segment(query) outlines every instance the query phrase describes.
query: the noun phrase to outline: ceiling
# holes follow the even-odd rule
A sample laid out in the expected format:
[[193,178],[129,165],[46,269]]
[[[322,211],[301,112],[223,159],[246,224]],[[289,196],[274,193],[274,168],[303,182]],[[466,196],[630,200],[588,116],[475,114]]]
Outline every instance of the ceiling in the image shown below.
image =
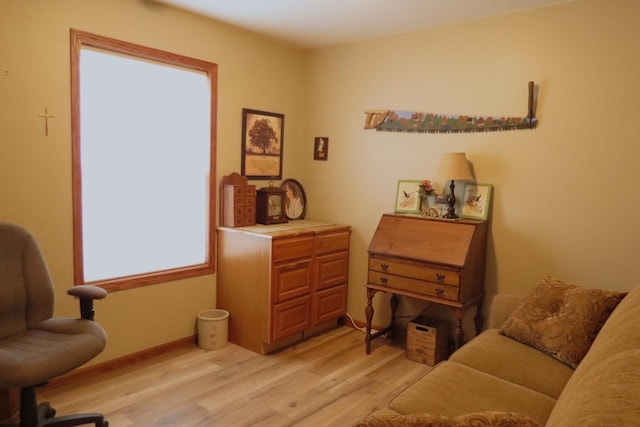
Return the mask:
[[409,32],[429,27],[519,11],[574,0],[149,0],[188,10],[280,41],[301,48],[318,48]]

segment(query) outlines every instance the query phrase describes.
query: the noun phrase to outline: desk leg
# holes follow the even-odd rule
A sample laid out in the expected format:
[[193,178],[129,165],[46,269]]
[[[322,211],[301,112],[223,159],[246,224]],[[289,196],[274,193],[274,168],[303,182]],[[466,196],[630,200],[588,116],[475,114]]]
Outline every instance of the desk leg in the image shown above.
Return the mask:
[[396,316],[397,308],[399,304],[399,298],[396,294],[392,294],[391,299],[390,297],[391,315],[391,321],[387,329],[389,330],[389,334],[393,337],[393,331],[395,330],[396,320]]
[[454,332],[454,350],[458,349],[462,346],[464,337],[464,332],[462,327],[463,311],[461,308],[455,309],[456,324],[456,328]]
[[372,338],[371,334],[372,320],[374,312],[372,305],[372,301],[374,294],[375,296],[376,291],[371,289],[367,289],[367,305],[365,309],[366,327],[366,334],[365,338],[366,348],[366,354],[369,355],[371,351],[371,344]]
[[366,352],[367,356],[371,351],[371,341],[387,333],[392,334],[396,323],[396,313],[399,301],[397,294],[392,294],[390,301],[391,309],[391,321],[389,325],[381,330],[372,334],[371,332],[374,310],[372,306],[372,300],[377,290],[367,288],[367,305],[365,309],[366,325],[366,336],[365,336]]

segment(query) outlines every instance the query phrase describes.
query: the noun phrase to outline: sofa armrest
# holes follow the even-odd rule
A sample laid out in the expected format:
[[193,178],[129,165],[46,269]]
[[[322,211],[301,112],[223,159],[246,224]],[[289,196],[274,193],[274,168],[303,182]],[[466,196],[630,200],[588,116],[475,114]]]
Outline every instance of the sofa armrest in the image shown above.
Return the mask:
[[491,328],[499,328],[509,317],[524,297],[519,295],[505,294],[498,294],[493,297],[490,309],[488,327]]

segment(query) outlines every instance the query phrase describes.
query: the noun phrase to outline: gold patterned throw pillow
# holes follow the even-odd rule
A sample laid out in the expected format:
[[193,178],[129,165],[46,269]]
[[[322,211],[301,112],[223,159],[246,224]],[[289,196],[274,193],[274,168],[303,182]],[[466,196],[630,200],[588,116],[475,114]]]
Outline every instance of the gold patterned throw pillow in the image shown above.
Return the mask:
[[546,276],[535,287],[532,292],[524,299],[499,330],[500,333],[544,352],[575,369],[586,354],[600,329],[611,313],[626,294],[607,290],[587,289]]
[[509,412],[491,411],[482,412],[451,417],[440,416],[423,413],[406,415],[382,413],[370,415],[352,427],[541,427],[533,418]]

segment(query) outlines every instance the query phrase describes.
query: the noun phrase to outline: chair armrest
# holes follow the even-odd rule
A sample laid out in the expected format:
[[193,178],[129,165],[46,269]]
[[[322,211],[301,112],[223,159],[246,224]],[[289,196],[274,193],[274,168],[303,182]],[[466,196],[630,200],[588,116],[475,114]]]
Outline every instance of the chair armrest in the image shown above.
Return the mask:
[[106,297],[108,293],[102,288],[96,286],[90,285],[78,285],[71,288],[67,291],[68,294],[82,299],[86,298],[91,299],[102,299]]
[[67,293],[72,296],[76,297],[80,299],[80,310],[82,319],[90,320],[94,320],[93,300],[98,299],[103,299],[108,295],[107,291],[99,287],[91,285],[78,285],[68,289]]
[[500,328],[523,299],[524,297],[519,295],[503,294],[498,294],[493,297],[489,315],[488,328]]

